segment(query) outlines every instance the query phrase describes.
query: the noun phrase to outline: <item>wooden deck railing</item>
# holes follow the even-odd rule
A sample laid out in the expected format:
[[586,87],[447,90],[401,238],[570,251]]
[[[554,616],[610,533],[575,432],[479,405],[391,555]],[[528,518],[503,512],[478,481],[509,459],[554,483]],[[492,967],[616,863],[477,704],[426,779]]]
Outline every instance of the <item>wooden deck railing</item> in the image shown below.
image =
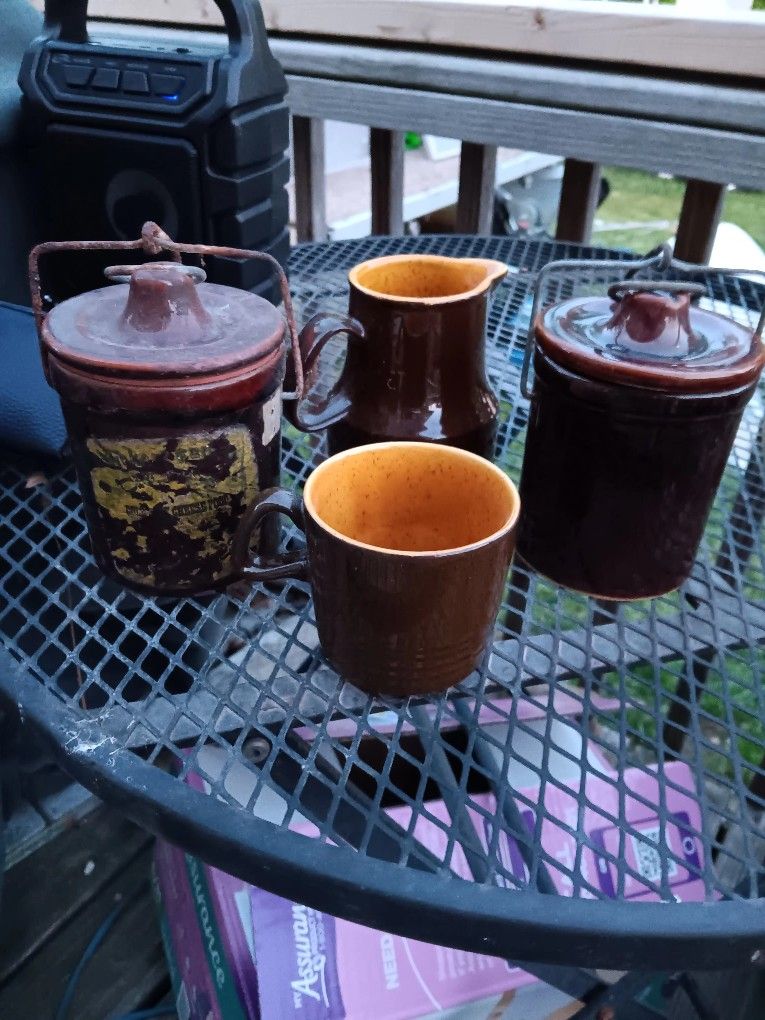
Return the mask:
[[320,240],[328,235],[320,190],[324,178],[320,123],[326,117],[370,126],[372,233],[396,233],[402,231],[402,189],[404,153],[401,128],[462,139],[456,225],[459,232],[486,233],[490,230],[497,146],[504,145],[566,156],[556,238],[584,242],[589,241],[597,203],[602,163],[673,173],[687,181],[676,235],[676,253],[681,259],[702,263],[708,260],[728,184],[765,189],[765,81],[692,82],[640,71],[618,74],[608,70],[540,66],[506,58],[463,56],[459,54],[274,37],[271,46],[288,74],[294,129],[294,170],[299,240]]
[[[711,74],[668,68],[671,52],[664,46],[652,69],[632,63],[583,64],[566,57],[533,58],[492,53],[490,46],[476,56],[454,48],[302,37],[279,33],[282,19],[310,9],[311,5],[266,3],[273,52],[286,70],[293,118],[294,172],[297,235],[300,240],[319,240],[327,236],[323,120],[331,119],[365,125],[370,128],[372,233],[399,233],[403,228],[403,129],[462,140],[456,225],[461,232],[484,233],[490,230],[497,147],[504,146],[565,157],[565,167],[556,235],[561,240],[588,242],[596,209],[601,164],[671,173],[687,182],[675,241],[679,258],[702,263],[708,260],[728,185],[765,190],[765,60],[758,78],[751,50],[758,38],[765,44],[765,21],[755,29],[729,24],[720,39],[738,76],[723,77],[716,63]],[[125,0],[107,4],[92,3],[100,16],[151,18],[148,0],[128,6]],[[162,15],[169,20],[214,14],[212,0],[199,0],[193,11],[178,0],[166,0]],[[703,56],[698,51],[701,27],[708,42],[715,27],[699,21],[691,47],[694,67]]]

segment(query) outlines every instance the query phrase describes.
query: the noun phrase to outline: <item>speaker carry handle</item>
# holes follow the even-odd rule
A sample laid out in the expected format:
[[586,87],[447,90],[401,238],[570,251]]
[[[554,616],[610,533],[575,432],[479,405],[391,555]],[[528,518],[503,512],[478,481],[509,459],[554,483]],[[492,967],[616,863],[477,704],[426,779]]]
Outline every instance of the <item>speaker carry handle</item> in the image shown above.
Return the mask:
[[[181,254],[239,259],[253,259],[268,262],[278,277],[290,341],[290,346],[294,368],[294,390],[283,394],[283,400],[301,400],[304,392],[304,375],[298,333],[287,278],[279,262],[269,253],[254,250],[212,245],[179,243],[170,238],[155,222],[147,221],[143,226],[140,238],[130,241],[53,241],[40,243],[31,250],[28,261],[30,289],[45,373],[48,377],[46,351],[42,342],[42,328],[46,315],[40,277],[39,264],[40,257],[54,252],[111,251],[141,250],[148,256],[155,257],[167,251],[174,262],[182,263]],[[130,267],[115,267],[117,271]]]
[[49,38],[72,43],[82,43],[87,42],[87,12],[88,0],[45,0],[43,33]]
[[[243,55],[244,50],[251,51],[255,40],[265,38],[265,28],[260,4],[251,0],[213,0],[223,16],[231,56]],[[45,0],[44,11],[44,34],[50,38],[73,43],[87,43],[87,16],[88,0]]]

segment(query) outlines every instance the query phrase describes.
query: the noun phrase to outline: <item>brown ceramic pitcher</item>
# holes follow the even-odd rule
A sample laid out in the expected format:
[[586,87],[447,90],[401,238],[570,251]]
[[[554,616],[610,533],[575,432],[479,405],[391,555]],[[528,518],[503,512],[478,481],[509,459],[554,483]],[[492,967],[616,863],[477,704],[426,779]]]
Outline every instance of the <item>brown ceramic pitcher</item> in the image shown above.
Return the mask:
[[349,318],[320,313],[307,323],[301,334],[302,359],[308,376],[315,373],[319,353],[328,339],[344,331],[349,335],[345,364],[335,385],[323,400],[312,397],[289,409],[290,418],[301,429],[312,432],[327,428],[330,453],[369,443],[390,440],[412,440],[451,444],[491,459],[495,439],[498,402],[486,379],[484,341],[490,293],[507,272],[507,265],[494,260],[449,258],[435,255],[397,255],[378,258],[359,264],[350,271]]

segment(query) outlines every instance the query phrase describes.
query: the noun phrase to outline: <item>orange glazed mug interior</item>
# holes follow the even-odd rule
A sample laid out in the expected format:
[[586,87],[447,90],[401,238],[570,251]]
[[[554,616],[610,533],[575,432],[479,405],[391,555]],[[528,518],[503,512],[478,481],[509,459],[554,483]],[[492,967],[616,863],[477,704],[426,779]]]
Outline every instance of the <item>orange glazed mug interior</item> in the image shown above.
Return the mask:
[[513,523],[517,515],[519,499],[516,489],[502,471],[480,458],[454,448],[425,444],[390,443],[367,447],[339,454],[319,466],[309,478],[304,491],[305,508],[321,524],[347,540],[379,549],[401,552],[442,552],[472,545],[488,539]]

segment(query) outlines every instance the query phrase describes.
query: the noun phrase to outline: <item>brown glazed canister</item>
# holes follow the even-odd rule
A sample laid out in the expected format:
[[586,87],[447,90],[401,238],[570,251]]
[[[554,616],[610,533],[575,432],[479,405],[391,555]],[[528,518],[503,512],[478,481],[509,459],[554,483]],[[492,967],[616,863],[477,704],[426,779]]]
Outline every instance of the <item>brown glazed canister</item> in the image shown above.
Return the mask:
[[703,531],[745,407],[753,393],[765,358],[762,343],[751,329],[712,312],[693,307],[683,284],[670,284],[672,293],[655,292],[662,285],[633,281],[611,288],[610,297],[573,298],[541,311],[535,324],[534,383],[520,489],[524,510],[519,530],[518,554],[538,572],[560,585],[604,599],[630,600],[657,596],[674,590],[690,575]]
[[[340,378],[326,399],[317,406],[296,409],[293,420],[307,432],[327,428],[330,454],[374,441],[411,440],[450,444],[491,459],[493,454],[497,425],[498,401],[487,380],[485,366],[485,336],[490,294],[507,272],[507,266],[499,261],[429,255],[395,255],[370,260],[354,267],[349,274],[350,287],[347,354]],[[318,316],[302,330],[301,343],[303,362],[309,367],[315,362],[312,332],[321,337],[324,316]]]
[[[253,294],[205,282],[201,270],[170,262],[121,268],[130,281],[74,297],[53,308],[42,322],[41,337],[48,379],[60,395],[95,559],[104,574],[139,591],[178,595],[213,590],[232,580],[231,540],[242,513],[264,490],[279,482],[281,393],[285,359],[284,320],[269,302]],[[263,554],[276,547],[278,535],[273,521],[260,532],[259,547]]]

